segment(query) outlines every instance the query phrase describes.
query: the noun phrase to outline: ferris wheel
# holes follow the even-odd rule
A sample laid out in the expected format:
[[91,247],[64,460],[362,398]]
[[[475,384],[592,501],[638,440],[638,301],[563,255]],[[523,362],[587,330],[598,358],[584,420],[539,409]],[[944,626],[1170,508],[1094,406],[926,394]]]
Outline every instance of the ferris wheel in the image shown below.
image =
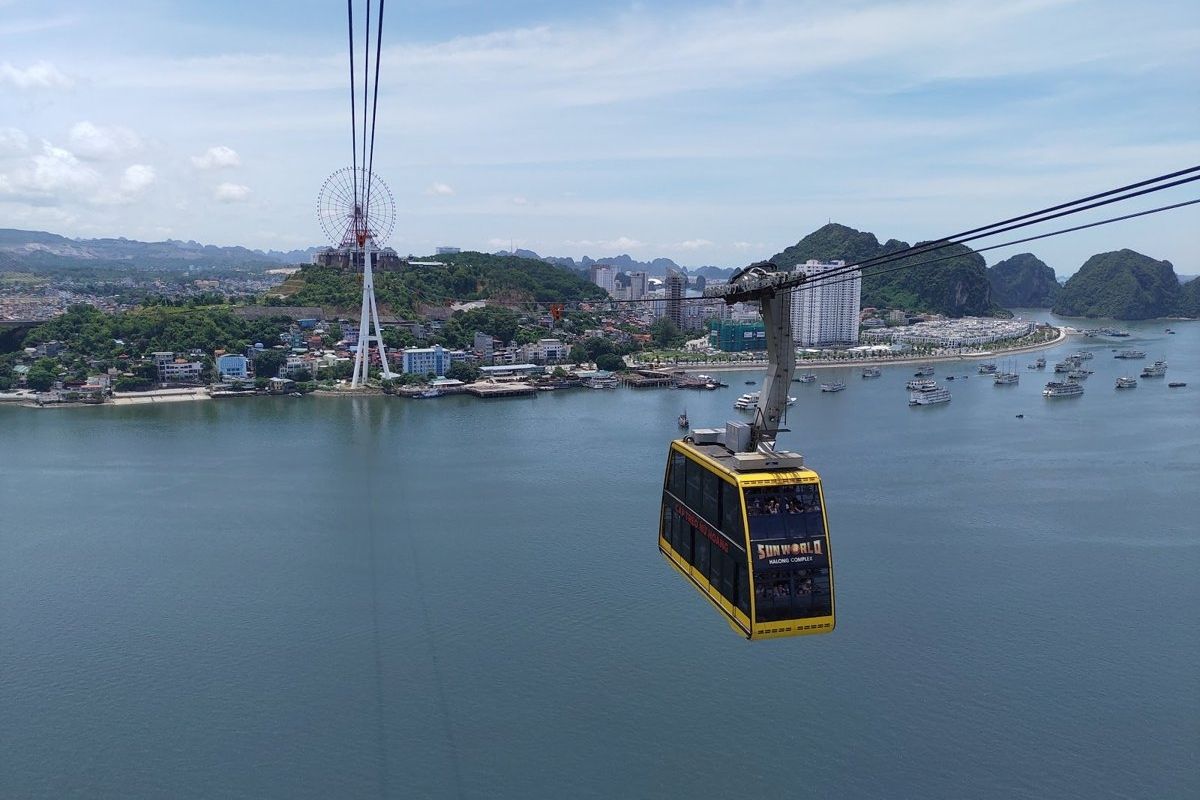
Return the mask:
[[382,179],[365,168],[344,167],[332,173],[324,182],[318,195],[318,221],[329,239],[337,247],[362,246],[368,239],[376,247],[381,247],[394,230],[396,213],[394,197]]

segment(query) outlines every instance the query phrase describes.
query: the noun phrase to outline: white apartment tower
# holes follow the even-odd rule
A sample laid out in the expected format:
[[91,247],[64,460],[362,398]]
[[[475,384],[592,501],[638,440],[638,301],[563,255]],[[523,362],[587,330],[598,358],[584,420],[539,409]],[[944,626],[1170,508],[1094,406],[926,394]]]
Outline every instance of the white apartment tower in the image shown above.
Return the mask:
[[602,288],[610,294],[613,294],[615,289],[615,271],[611,266],[598,264],[595,264],[590,267],[591,279],[594,284]]
[[810,278],[792,296],[792,328],[795,345],[807,347],[856,344],[858,340],[861,287],[861,271],[857,269],[822,281],[820,276],[832,270],[845,268],[845,261],[837,260],[826,263],[811,259],[793,270]]
[[647,273],[639,271],[627,273],[630,281],[629,292],[629,299],[633,301],[639,301],[647,294],[648,286],[648,277]]

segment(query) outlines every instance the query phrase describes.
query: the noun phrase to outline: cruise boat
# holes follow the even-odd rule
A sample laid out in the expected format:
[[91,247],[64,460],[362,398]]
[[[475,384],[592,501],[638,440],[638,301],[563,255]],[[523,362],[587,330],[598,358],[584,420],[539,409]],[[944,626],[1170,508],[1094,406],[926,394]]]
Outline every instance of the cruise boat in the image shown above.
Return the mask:
[[1072,380],[1086,379],[1094,371],[1083,369],[1074,369],[1067,372],[1067,377]]
[[951,393],[946,387],[938,386],[935,382],[932,387],[927,387],[910,392],[909,403],[910,406],[937,404],[951,401]]
[[1165,376],[1167,369],[1167,362],[1158,360],[1151,365],[1144,367],[1140,377],[1160,377]]
[[918,370],[914,373],[915,377],[923,377],[933,375],[935,371],[932,364],[924,364],[919,365]]
[[734,403],[734,408],[740,410],[747,410],[752,408],[758,403],[760,392],[753,392],[740,395]]
[[844,382],[836,381],[834,382],[826,383],[822,383],[820,387],[822,392],[838,392],[846,389],[846,385]]
[[1186,382],[1171,382],[1167,384],[1169,388],[1181,388],[1187,386]]
[[609,375],[607,376],[595,376],[585,379],[584,385],[592,389],[614,389],[618,387],[618,381],[615,376]]
[[906,389],[913,391],[917,391],[938,386],[935,381],[927,379],[912,379],[907,382]]
[[812,383],[816,381],[817,376],[812,373],[806,373],[793,378],[793,382],[802,383]]
[[873,378],[882,376],[881,369],[877,367],[865,367],[862,372],[862,378]]
[[1071,357],[1077,360],[1089,360],[1094,358],[1094,354],[1089,351],[1079,351]]
[[993,363],[986,363],[979,365],[978,370],[979,374],[995,374],[997,371],[997,366]]
[[1056,382],[1052,381],[1047,383],[1043,391],[1044,397],[1060,397],[1079,396],[1083,394],[1084,390],[1082,385],[1072,380],[1062,382]]
[[1129,349],[1118,352],[1114,356],[1114,358],[1121,359],[1140,359],[1145,358],[1146,353],[1138,350]]
[[1117,389],[1121,389],[1136,388],[1138,384],[1136,378],[1125,376],[1117,377],[1115,387]]
[[998,372],[993,375],[993,381],[994,385],[1009,385],[1018,384],[1020,376],[1015,372]]
[[1066,373],[1073,369],[1077,368],[1078,364],[1069,358],[1067,361],[1059,362],[1054,365],[1054,373]]
[[1040,357],[1035,360],[1034,364],[1037,369],[1041,369],[1045,368],[1047,362],[1044,357]]
[[436,388],[428,388],[418,393],[415,397],[419,399],[427,399],[439,397],[443,394],[441,390]]

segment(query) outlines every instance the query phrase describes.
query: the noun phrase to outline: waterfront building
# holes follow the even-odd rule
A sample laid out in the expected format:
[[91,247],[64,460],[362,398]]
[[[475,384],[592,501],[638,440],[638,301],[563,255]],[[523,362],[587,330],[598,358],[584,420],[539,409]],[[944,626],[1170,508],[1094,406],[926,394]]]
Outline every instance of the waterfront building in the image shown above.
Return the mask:
[[285,362],[279,369],[279,377],[291,379],[295,379],[303,372],[307,371],[311,375],[313,371],[311,362],[307,359],[298,355],[288,355]]
[[726,352],[759,351],[766,349],[766,335],[763,321],[747,322],[715,321],[709,322],[709,345]]
[[486,366],[480,368],[482,377],[496,379],[513,378],[541,374],[545,372],[544,368],[540,365],[529,363],[517,364]]
[[561,340],[552,338],[544,338],[535,343],[528,344],[520,348],[519,355],[523,360],[545,363],[565,361],[568,357],[570,348]]
[[794,272],[817,280],[792,295],[792,327],[794,340],[797,345],[807,347],[817,346],[852,345],[858,342],[861,283],[861,271],[857,270],[823,282],[818,278],[825,273],[846,267],[844,261],[821,262],[816,260],[809,260],[795,268]]
[[249,367],[250,361],[246,356],[238,354],[223,354],[216,359],[216,367],[220,380],[249,378]]
[[444,376],[452,362],[451,353],[440,345],[435,345],[429,348],[406,348],[403,352],[402,371],[407,374],[425,375],[431,373],[437,376]]
[[493,358],[495,346],[495,339],[489,334],[479,332],[475,332],[473,342],[473,350],[479,355],[480,359],[486,362],[490,362]]
[[158,367],[158,379],[160,383],[189,383],[199,381],[203,367],[203,362],[197,361],[191,362],[183,360],[179,360],[163,364]]
[[665,283],[665,314],[678,328],[683,329],[684,323],[682,298],[684,297],[687,280],[685,274],[669,268]]

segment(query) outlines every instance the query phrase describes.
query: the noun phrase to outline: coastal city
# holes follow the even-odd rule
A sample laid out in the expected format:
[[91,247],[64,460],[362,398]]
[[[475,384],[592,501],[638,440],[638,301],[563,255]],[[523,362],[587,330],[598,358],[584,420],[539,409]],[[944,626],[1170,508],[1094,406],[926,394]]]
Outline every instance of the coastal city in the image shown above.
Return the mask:
[[[114,338],[98,342],[96,328],[116,310],[74,303],[26,333],[22,350],[0,363],[0,399],[32,406],[123,404],[318,392],[326,394],[383,393],[421,399],[464,393],[487,399],[571,388],[705,386],[689,370],[763,367],[766,347],[763,319],[755,304],[707,302],[699,292],[721,287],[721,280],[690,281],[685,273],[671,270],[662,279],[597,263],[587,277],[608,298],[570,304],[500,304],[485,300],[457,301],[429,310],[419,321],[386,314],[381,319],[383,343],[371,339],[369,378],[352,388],[353,363],[362,339],[359,321],[321,306],[239,305],[218,306],[246,339],[239,347],[204,348],[203,335],[177,338],[185,347],[154,349],[155,339]],[[961,319],[860,306],[861,274],[855,270],[850,281],[797,294],[790,319],[798,363],[813,367],[988,355],[1050,344],[1062,338],[1060,330],[1025,320],[969,317]],[[808,261],[794,271],[810,277],[845,268],[845,261]],[[207,310],[184,304],[160,309],[173,324]],[[437,269],[441,263],[396,261],[395,270]],[[313,259],[327,266],[338,254],[331,248]],[[199,287],[211,293],[222,289],[220,280]],[[354,272],[351,259],[344,259],[346,277]]]

